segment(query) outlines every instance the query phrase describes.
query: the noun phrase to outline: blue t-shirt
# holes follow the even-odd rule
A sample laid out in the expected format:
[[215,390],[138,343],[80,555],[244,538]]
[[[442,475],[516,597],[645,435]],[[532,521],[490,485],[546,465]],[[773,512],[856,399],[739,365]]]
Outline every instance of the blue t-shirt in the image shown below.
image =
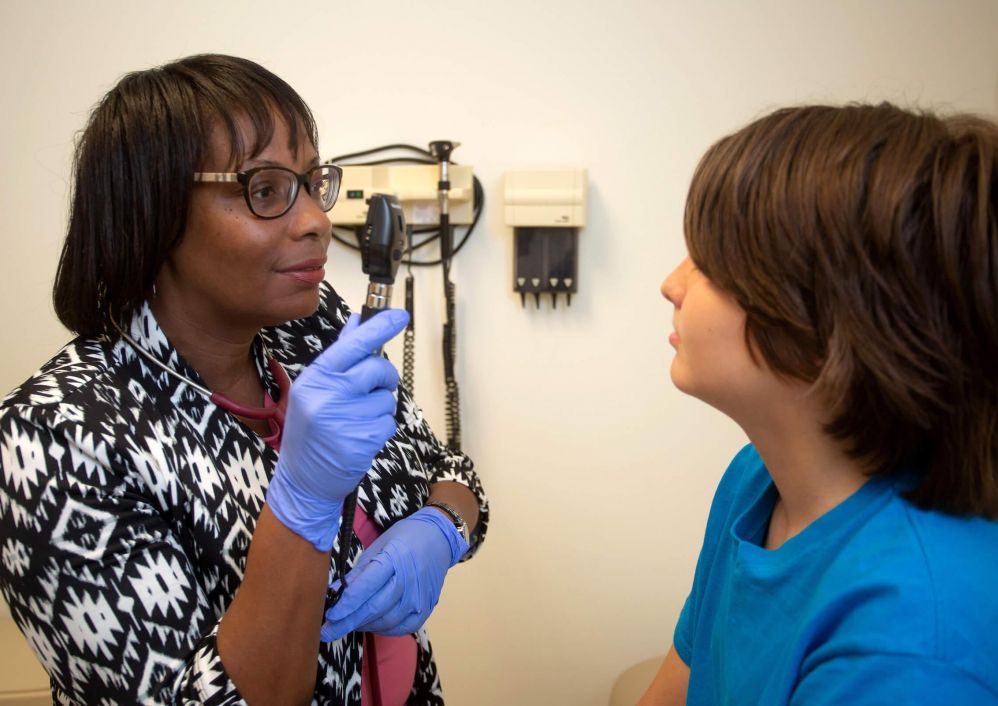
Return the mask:
[[778,491],[756,450],[749,445],[736,456],[723,477],[714,498],[692,588],[676,627],[674,642],[677,653],[691,669],[687,706],[731,704],[862,705],[926,704],[987,706],[998,703],[998,522],[957,517],[918,509],[900,497],[901,480],[877,477],[773,551],[762,548]]

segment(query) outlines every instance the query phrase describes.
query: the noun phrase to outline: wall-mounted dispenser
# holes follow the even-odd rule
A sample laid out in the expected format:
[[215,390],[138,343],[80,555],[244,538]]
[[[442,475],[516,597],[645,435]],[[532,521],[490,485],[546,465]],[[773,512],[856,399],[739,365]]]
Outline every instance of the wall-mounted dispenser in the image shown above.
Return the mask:
[[515,250],[513,288],[519,293],[524,306],[528,294],[532,294],[539,309],[542,294],[550,294],[553,308],[557,306],[558,294],[564,294],[569,305],[573,294],[578,291],[578,229],[586,223],[587,173],[585,169],[568,170],[536,170],[507,172],[505,179],[505,223],[514,229]]

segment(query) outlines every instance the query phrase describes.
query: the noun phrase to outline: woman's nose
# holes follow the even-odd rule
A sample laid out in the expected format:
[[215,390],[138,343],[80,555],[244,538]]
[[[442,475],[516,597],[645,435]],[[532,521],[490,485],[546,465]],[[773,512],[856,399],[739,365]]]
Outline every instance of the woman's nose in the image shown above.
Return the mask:
[[313,235],[326,236],[331,234],[332,226],[327,214],[309,194],[303,188],[292,208],[292,213],[295,220],[296,231],[302,236]]

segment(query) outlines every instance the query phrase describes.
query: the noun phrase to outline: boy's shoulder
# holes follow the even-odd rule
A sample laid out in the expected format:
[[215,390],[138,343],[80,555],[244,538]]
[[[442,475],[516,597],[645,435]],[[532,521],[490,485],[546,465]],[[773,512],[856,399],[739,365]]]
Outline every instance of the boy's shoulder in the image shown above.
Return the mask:
[[980,517],[963,517],[920,508],[901,499],[899,512],[903,517],[902,533],[909,536],[907,543],[912,562],[924,568],[925,577],[937,609],[937,616],[943,628],[961,625],[975,625],[986,630],[994,654],[998,654],[998,601],[994,601],[994,588],[998,583],[998,521]]
[[[998,579],[998,563],[993,559],[998,548],[998,523],[984,518],[964,518],[912,506],[898,491],[841,546],[822,577],[834,587],[821,602],[823,615],[838,614],[838,629],[826,647],[832,652],[849,645],[861,645],[872,653],[905,656],[953,665],[982,679],[992,671],[993,655],[998,654],[998,603],[992,597]],[[992,678],[991,688],[998,688],[998,680]]]

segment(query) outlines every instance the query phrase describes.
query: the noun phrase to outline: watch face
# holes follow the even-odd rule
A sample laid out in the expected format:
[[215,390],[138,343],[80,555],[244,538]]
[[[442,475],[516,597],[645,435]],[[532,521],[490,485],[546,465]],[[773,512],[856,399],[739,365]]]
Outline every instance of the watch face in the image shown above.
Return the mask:
[[434,502],[429,504],[440,509],[451,519],[456,529],[460,532],[466,543],[470,543],[470,533],[467,524],[457,510],[449,504],[442,502]]

